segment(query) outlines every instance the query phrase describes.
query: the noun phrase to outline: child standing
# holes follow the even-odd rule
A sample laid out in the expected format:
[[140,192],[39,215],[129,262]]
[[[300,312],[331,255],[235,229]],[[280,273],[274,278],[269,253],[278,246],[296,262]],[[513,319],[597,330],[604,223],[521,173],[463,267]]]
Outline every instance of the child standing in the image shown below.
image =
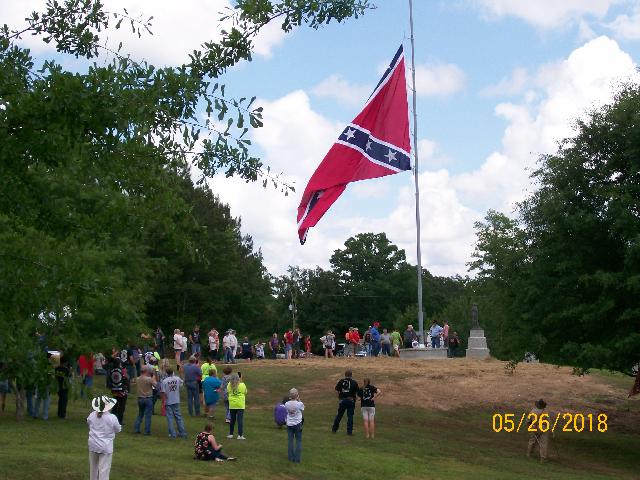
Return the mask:
[[363,387],[357,391],[358,395],[361,399],[361,407],[364,423],[365,438],[375,438],[375,404],[374,399],[381,394],[381,390],[373,385],[371,385],[369,377],[363,380]]

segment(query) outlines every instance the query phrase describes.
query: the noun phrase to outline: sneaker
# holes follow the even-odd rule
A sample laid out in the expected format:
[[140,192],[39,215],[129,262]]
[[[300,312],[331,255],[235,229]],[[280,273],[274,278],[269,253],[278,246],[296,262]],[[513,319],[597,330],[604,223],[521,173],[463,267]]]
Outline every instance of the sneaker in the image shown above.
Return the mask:
[[236,461],[237,459],[237,457],[227,457],[227,461]]
[[225,423],[230,423],[230,420],[229,419],[225,419]]
[[230,439],[234,438],[234,435],[232,434],[227,435],[227,438],[231,438]]
[[243,436],[238,435],[237,438],[239,440],[245,440],[247,439]]
[[218,462],[224,462],[224,460],[220,458],[215,458],[215,461]]

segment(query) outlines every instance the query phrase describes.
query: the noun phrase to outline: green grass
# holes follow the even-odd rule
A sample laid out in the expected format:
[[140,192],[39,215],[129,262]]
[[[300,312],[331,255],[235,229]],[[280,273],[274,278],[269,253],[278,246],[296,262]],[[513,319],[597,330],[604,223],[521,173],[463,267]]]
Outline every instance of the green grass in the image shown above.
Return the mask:
[[[376,479],[388,478],[401,479],[627,479],[638,478],[640,439],[637,431],[629,433],[612,429],[605,433],[557,434],[550,451],[558,456],[545,465],[524,456],[528,436],[524,433],[494,433],[491,429],[491,412],[469,409],[445,412],[423,410],[407,397],[401,406],[379,405],[377,409],[377,439],[368,441],[362,437],[361,418],[356,410],[354,438],[345,435],[346,417],[339,433],[332,435],[330,428],[337,403],[331,385],[342,370],[336,366],[295,367],[263,364],[240,366],[249,389],[248,408],[245,417],[245,442],[226,439],[226,423],[216,419],[216,436],[227,454],[240,457],[237,463],[198,462],[193,460],[193,439],[205,423],[204,419],[185,417],[189,440],[168,439],[165,417],[153,416],[152,437],[132,434],[132,426],[137,410],[135,396],[129,396],[124,431],[116,437],[112,474],[113,479],[201,479],[215,477],[219,479],[243,478],[250,479],[318,479],[341,478]],[[59,421],[56,416],[57,397],[53,396],[49,421],[30,419],[15,421],[11,402],[4,417],[0,417],[0,479],[86,479],[88,475],[86,417],[90,410],[89,402],[75,400],[70,403],[68,419]],[[275,428],[272,418],[272,407],[293,385],[299,388],[306,406],[302,464],[294,465],[287,463],[286,431]],[[182,413],[186,416],[186,401],[182,402]],[[103,383],[98,376],[96,384]]]

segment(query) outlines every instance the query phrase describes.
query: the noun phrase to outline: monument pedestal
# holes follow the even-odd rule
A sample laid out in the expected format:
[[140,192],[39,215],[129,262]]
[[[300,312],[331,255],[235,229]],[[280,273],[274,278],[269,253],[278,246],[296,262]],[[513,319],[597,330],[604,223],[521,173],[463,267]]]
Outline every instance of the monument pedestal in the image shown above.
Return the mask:
[[429,359],[427,360],[436,359],[447,359],[447,348],[423,348],[406,348],[400,350],[401,359]]
[[484,334],[484,330],[480,328],[474,328],[470,331],[470,335],[468,339],[468,347],[466,351],[466,358],[475,358],[484,359],[490,357],[490,352],[487,346],[486,338]]

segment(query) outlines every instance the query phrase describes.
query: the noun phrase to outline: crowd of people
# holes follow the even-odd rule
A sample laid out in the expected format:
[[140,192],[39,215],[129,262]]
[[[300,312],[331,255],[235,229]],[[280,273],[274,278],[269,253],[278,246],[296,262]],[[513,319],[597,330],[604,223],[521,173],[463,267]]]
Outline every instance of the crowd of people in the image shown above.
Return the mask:
[[[123,429],[127,399],[135,393],[137,413],[131,429],[134,434],[151,435],[153,415],[160,414],[166,418],[168,438],[188,438],[181,408],[181,397],[186,396],[187,414],[193,417],[206,417],[207,422],[195,438],[194,458],[201,460],[227,461],[236,459],[223,453],[221,444],[216,440],[213,427],[218,409],[223,410],[229,439],[245,440],[244,414],[248,390],[239,371],[232,371],[239,358],[249,361],[266,358],[294,359],[312,355],[311,336],[303,336],[298,328],[288,330],[280,337],[276,332],[265,342],[252,343],[246,336],[239,340],[235,331],[229,328],[222,337],[213,327],[205,336],[196,325],[188,335],[178,329],[174,330],[173,339],[167,339],[159,327],[151,334],[143,334],[124,348],[113,347],[109,355],[93,352],[81,355],[74,359],[63,353],[57,355],[49,351],[52,384],[25,387],[27,414],[35,418],[48,419],[51,390],[58,389],[57,416],[65,419],[72,385],[78,385],[81,399],[92,398],[95,377],[103,376],[109,395],[96,397],[92,402],[93,411],[88,418],[91,479],[108,478],[115,435]],[[396,328],[390,332],[375,322],[361,334],[356,326],[347,330],[341,350],[334,332],[329,331],[319,339],[325,357],[343,356],[400,356],[401,349],[418,347],[418,334],[410,324],[402,335]],[[375,400],[382,392],[366,377],[361,386],[352,377],[352,372],[348,370],[335,387],[340,403],[331,431],[337,432],[343,416],[347,415],[347,434],[352,436],[355,405],[360,398],[365,438],[375,438]],[[304,405],[295,387],[274,410],[275,424],[288,430],[288,459],[298,464],[301,460]],[[432,349],[448,345],[451,356],[455,356],[459,340],[455,331],[450,336],[447,322],[441,328],[435,321],[430,330]],[[9,382],[0,379],[1,406],[3,411]],[[173,352],[166,350],[166,340],[172,340]],[[224,363],[220,373],[216,361]],[[168,360],[172,353],[173,364]]]

